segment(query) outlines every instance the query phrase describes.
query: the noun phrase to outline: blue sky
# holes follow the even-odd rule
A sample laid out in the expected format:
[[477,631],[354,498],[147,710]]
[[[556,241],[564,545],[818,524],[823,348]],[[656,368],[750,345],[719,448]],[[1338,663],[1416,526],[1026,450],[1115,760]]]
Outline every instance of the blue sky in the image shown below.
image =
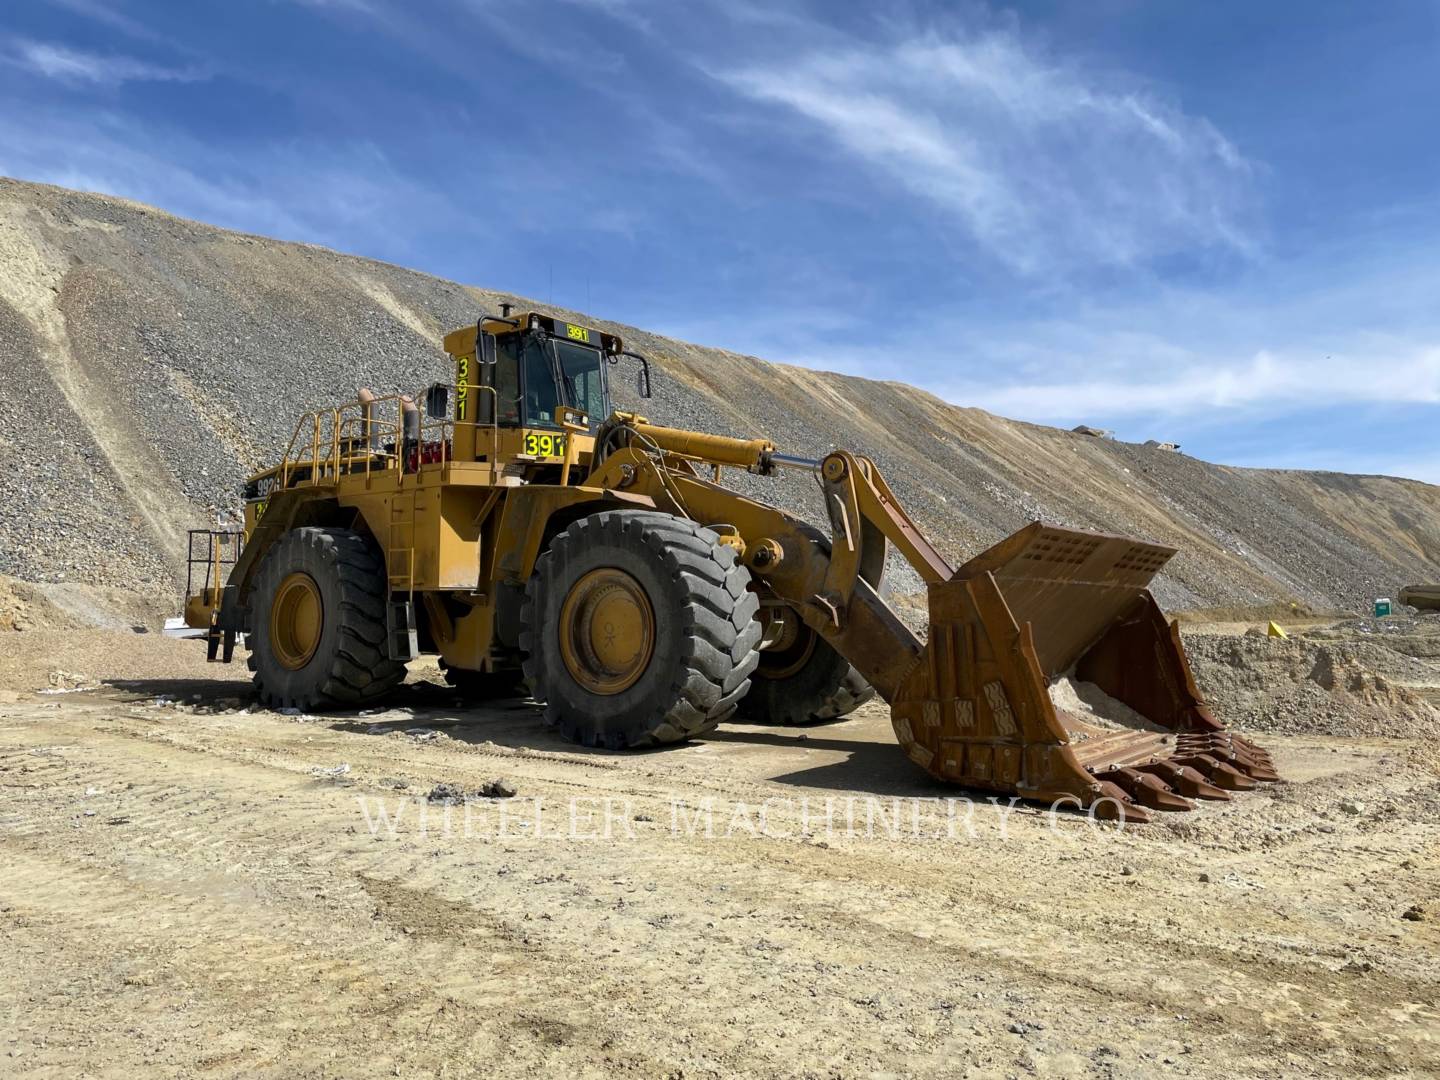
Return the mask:
[[1122,438],[1178,440],[1189,453],[1226,463],[1393,473],[1440,483],[1440,5],[1433,0],[1350,3],[898,3],[616,0],[8,0],[0,19],[0,174],[127,196],[215,224],[335,247],[772,359],[915,383],[954,402],[1045,423],[1113,427]]

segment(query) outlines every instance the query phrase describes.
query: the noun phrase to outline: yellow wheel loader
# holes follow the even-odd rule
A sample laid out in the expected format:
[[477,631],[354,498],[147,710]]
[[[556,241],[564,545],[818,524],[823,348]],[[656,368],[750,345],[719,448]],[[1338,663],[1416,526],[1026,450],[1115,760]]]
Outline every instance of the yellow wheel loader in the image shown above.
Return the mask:
[[[1065,804],[1132,821],[1276,778],[1268,755],[1213,719],[1191,676],[1176,627],[1168,625],[1146,587],[1175,551],[1154,544],[1034,523],[955,569],[925,540],[870,459],[839,449],[817,462],[784,454],[764,438],[746,440],[664,427],[609,407],[610,369],[627,356],[649,397],[649,365],[612,334],[510,306],[444,338],[457,377],[414,398],[361,391],[354,401],[305,414],[279,463],[246,481],[244,534],[201,534],[185,621],[204,632],[212,658],[229,660],[242,634],[261,699],[277,707],[367,706],[402,681],[407,659],[436,653],[448,680],[469,697],[514,693],[524,686],[568,740],[615,749],[681,742],[730,719],[793,724],[844,716],[877,692],[888,704],[902,751],[935,777],[973,788]],[[814,474],[830,532],[725,486],[726,469],[768,476],[786,468]],[[894,544],[929,585],[929,641],[923,644],[879,596],[887,545]],[[1119,725],[1056,708],[1048,688],[1062,676],[1094,683],[1133,719]]]

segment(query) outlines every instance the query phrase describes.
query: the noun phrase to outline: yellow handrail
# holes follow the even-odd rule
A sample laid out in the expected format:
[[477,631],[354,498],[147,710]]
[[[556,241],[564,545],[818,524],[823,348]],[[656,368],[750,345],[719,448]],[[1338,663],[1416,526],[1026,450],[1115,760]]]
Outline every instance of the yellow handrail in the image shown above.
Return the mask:
[[[349,467],[363,462],[364,475],[369,476],[379,460],[383,471],[404,470],[404,402],[416,399],[396,392],[363,403],[358,398],[334,406],[309,410],[297,420],[279,465],[280,487],[288,488],[297,469],[309,465],[308,477],[300,483],[315,485],[336,481]],[[421,421],[419,443],[423,448],[427,434],[437,435],[441,455],[438,463],[443,469],[451,464],[455,429],[462,425],[489,428],[489,456],[493,459],[499,448],[498,393],[495,387],[479,385],[468,388],[472,391],[489,393],[494,403],[488,424],[444,418]],[[388,452],[378,448],[388,440],[392,448]]]

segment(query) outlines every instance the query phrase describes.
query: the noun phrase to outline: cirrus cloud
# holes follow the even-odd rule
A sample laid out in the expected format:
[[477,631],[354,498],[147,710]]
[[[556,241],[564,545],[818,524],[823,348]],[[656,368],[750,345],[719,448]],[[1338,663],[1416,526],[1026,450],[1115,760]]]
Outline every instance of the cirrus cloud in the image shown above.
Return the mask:
[[712,70],[711,74],[748,99],[785,109],[891,183],[945,210],[989,253],[1014,270],[1030,276],[1097,265],[1131,266],[1196,249],[1248,254],[1257,247],[1246,222],[1252,165],[1216,127],[1113,75],[1050,59],[1039,48],[1009,30],[960,35],[926,31],[875,49],[844,45],[788,57],[782,61]]
[[101,54],[57,44],[18,38],[4,58],[6,63],[44,77],[67,83],[81,85],[117,86],[127,82],[196,82],[208,77],[205,72],[193,67],[173,68],[121,54]]

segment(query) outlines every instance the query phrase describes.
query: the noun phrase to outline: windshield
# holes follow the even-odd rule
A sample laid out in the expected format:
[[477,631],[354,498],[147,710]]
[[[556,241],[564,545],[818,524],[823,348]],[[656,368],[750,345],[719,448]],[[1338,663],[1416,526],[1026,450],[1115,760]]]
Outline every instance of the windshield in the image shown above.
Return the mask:
[[[602,356],[597,349],[551,338],[538,331],[524,334],[502,335],[496,342],[497,361],[493,370],[500,424],[530,427],[558,427],[557,408],[563,403],[583,411],[590,420],[592,428],[606,417]],[[482,417],[489,419],[488,402],[482,397]],[[557,367],[562,381],[557,385]]]
[[592,426],[604,419],[605,412],[601,355],[598,350],[577,345],[556,339],[554,343],[558,355],[568,403],[585,413]]

